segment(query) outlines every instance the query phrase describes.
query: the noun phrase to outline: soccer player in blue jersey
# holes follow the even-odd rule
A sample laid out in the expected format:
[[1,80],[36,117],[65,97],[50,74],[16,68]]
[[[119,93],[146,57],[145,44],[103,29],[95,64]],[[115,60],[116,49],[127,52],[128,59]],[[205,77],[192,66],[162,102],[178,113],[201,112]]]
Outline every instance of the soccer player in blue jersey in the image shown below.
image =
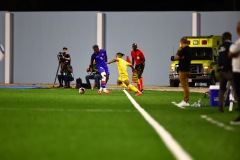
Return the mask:
[[93,66],[93,62],[95,59],[97,69],[99,73],[100,73],[102,77],[101,82],[101,86],[99,90],[98,89],[98,94],[101,94],[102,90],[104,92],[102,93],[109,94],[109,92],[106,87],[107,82],[109,78],[110,73],[109,69],[107,65],[107,55],[106,50],[102,49],[101,48],[100,50],[98,45],[94,45],[93,48],[94,53],[92,54],[90,64],[91,68]]

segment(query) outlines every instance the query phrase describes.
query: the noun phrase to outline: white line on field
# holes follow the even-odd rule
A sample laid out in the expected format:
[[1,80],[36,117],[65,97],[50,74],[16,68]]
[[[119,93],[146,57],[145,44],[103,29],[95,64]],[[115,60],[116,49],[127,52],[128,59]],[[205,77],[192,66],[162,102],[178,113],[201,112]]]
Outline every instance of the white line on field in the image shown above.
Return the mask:
[[192,160],[193,158],[185,151],[183,149],[174,139],[171,135],[170,133],[169,133],[155,120],[137,103],[126,90],[123,90],[134,106],[142,115],[145,119],[154,129],[158,134],[162,140],[163,140],[165,144],[175,157],[178,160]]
[[222,127],[226,130],[232,131],[235,129],[233,127],[225,125],[224,123],[220,122],[219,122],[215,120],[210,117],[209,117],[206,115],[201,115],[201,118],[205,119],[209,122],[219,127]]
[[69,109],[65,108],[67,109],[63,109],[47,108],[14,108],[11,107],[7,108],[0,108],[0,110],[21,110],[36,111],[56,112],[135,112],[132,110],[126,109],[124,110],[105,109]]

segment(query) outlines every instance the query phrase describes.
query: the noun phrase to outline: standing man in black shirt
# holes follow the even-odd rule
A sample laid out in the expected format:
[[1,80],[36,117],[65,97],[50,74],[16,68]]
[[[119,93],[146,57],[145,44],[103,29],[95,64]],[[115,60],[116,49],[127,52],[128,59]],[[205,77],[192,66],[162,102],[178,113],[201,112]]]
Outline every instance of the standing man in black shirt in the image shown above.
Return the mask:
[[184,98],[181,102],[177,104],[178,107],[182,107],[189,106],[189,83],[188,81],[190,73],[190,69],[191,55],[191,49],[188,45],[188,42],[186,37],[182,37],[180,40],[180,47],[177,52],[174,58],[179,60],[179,77],[180,83],[182,87],[184,94]]
[[227,32],[224,32],[222,36],[223,40],[223,42],[219,47],[218,52],[219,56],[218,63],[218,70],[220,73],[220,88],[218,98],[218,110],[219,112],[223,112],[224,102],[224,95],[226,90],[227,82],[231,83],[230,84],[231,87],[232,85],[232,58],[228,56],[229,49],[232,44],[232,37],[231,33]]
[[64,67],[66,66],[64,65],[71,65],[71,59],[70,54],[67,53],[68,49],[65,47],[63,47],[63,52],[59,52],[59,62],[61,65],[60,64],[61,68],[61,72],[60,70],[61,74],[64,72],[62,72]]
[[[63,87],[63,84],[65,72],[63,72],[67,70],[65,69],[70,67],[68,66],[71,66],[71,59],[70,54],[67,53],[68,49],[67,47],[63,47],[63,52],[59,52],[58,57],[60,69],[60,75],[58,75],[59,83],[59,84],[58,88]],[[64,84],[69,87],[68,83],[68,81],[67,84]]]
[[63,62],[62,65],[66,63],[65,62],[69,65],[71,64],[71,59],[70,54],[66,53],[68,52],[68,48],[67,47],[63,47],[63,52],[60,52],[59,55],[59,61],[62,62]]

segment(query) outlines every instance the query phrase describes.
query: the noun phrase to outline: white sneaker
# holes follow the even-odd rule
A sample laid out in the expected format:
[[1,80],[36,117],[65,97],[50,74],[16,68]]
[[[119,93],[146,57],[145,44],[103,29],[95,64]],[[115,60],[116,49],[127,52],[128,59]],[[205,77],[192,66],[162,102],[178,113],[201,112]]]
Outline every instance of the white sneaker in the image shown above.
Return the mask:
[[184,107],[189,106],[191,105],[187,102],[185,102],[184,100],[177,104],[178,107]]

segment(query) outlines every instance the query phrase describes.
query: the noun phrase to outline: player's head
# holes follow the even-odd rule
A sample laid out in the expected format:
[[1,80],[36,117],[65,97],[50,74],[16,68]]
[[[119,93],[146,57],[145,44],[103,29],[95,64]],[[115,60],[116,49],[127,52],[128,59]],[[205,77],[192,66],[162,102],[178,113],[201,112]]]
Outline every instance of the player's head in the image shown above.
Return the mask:
[[126,54],[119,52],[117,54],[116,52],[116,57],[121,58]]
[[93,47],[92,47],[94,52],[97,53],[99,53],[99,46],[97,45],[93,45]]
[[132,49],[135,50],[137,49],[137,44],[135,43],[132,44]]

